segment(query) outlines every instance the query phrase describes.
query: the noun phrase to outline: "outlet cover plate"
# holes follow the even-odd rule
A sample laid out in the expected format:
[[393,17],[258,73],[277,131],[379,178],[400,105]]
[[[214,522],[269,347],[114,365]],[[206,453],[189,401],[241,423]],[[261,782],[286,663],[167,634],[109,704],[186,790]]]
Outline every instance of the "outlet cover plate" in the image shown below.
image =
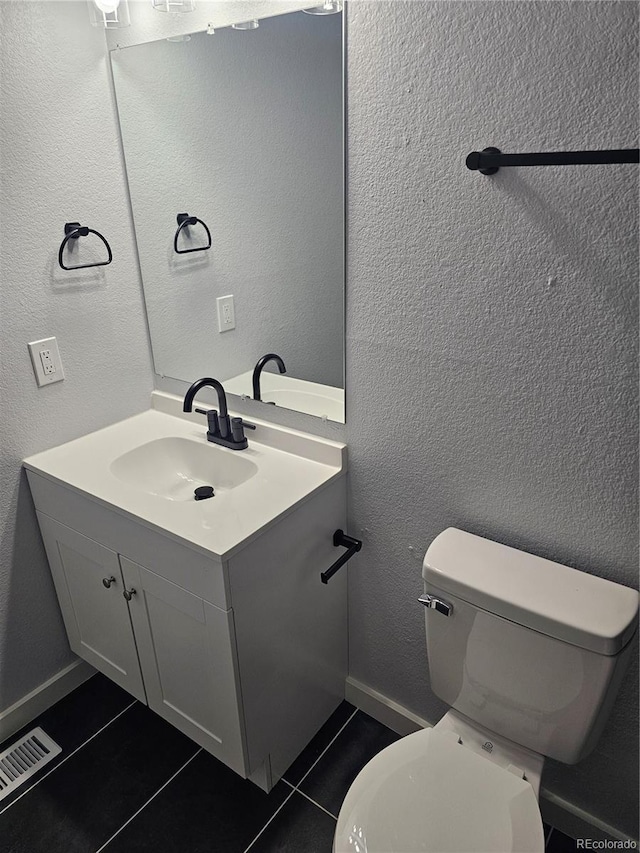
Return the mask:
[[56,338],[52,337],[28,343],[29,351],[37,384],[40,387],[64,380],[64,373],[61,361]]
[[218,319],[218,327],[220,333],[235,329],[235,318],[234,301],[233,294],[216,298]]

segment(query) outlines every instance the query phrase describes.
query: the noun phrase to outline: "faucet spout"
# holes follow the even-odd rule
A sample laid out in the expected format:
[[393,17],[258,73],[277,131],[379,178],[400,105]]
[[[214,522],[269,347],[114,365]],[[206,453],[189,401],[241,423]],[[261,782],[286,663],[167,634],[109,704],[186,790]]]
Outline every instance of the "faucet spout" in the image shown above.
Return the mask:
[[218,399],[219,419],[219,430],[221,438],[226,438],[230,431],[226,395],[223,386],[218,380],[209,377],[200,379],[196,381],[191,385],[186,394],[184,399],[183,408],[183,412],[191,412],[194,398],[197,393],[204,387],[209,386],[214,388],[217,394]]
[[241,417],[229,418],[226,396],[223,386],[218,380],[208,377],[195,381],[188,390],[184,398],[183,407],[183,412],[191,412],[195,396],[203,387],[209,386],[215,389],[217,394],[219,411],[196,408],[196,412],[207,416],[208,429],[206,434],[207,440],[233,450],[242,450],[248,448],[248,441],[244,433],[245,428],[256,430],[255,425],[243,421]]
[[254,369],[252,381],[253,387],[253,398],[256,400],[261,400],[260,379],[263,368],[271,360],[275,361],[281,374],[286,372],[285,364],[280,356],[274,353],[269,353],[260,358]]

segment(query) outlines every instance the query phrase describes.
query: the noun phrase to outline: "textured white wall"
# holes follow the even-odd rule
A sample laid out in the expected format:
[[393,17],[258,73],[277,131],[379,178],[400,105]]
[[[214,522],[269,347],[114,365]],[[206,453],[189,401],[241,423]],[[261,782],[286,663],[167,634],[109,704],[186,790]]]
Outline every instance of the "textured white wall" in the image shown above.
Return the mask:
[[[107,74],[104,33],[90,27],[85,2],[0,2],[2,153],[0,173],[2,199],[0,292],[1,408],[0,479],[0,712],[55,674],[73,659],[69,650],[26,483],[19,464],[25,456],[63,442],[147,408],[152,384],[152,372],[126,192]],[[64,223],[75,219],[106,234],[115,258],[110,266],[68,274],[56,265]],[[50,335],[57,336],[66,376],[65,382],[37,389],[26,343]]]
[[[265,352],[278,352],[292,377],[343,387],[343,307],[344,267],[342,72],[342,16],[313,17],[300,12],[268,19],[255,31],[217,30],[213,36],[198,32],[188,42],[172,43],[162,40],[113,52],[114,75],[156,373],[189,381],[208,374],[223,381],[252,369]],[[208,251],[177,256],[173,249],[177,212],[187,212],[207,222],[213,243]],[[233,294],[237,328],[221,334],[218,330],[216,298]],[[182,249],[205,245],[205,229],[197,225],[179,237]]]
[[[637,165],[503,170],[491,178],[466,170],[466,153],[492,144],[506,152],[634,147],[638,145],[636,3],[352,2],[348,12],[349,152],[347,335],[347,425],[351,470],[351,531],[355,536],[364,528],[365,547],[350,573],[350,674],[434,721],[445,709],[429,690],[422,609],[415,601],[422,587],[420,558],[435,535],[450,524],[630,585],[637,585],[637,377]],[[549,765],[542,784],[619,828],[637,834],[637,661],[632,667],[598,751],[576,768]]]

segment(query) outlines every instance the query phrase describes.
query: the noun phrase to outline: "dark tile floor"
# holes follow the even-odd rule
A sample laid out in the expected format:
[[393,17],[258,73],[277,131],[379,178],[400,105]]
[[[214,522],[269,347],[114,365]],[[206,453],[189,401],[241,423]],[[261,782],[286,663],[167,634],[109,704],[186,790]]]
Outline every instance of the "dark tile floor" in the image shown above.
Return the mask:
[[[331,853],[336,820],[341,802],[357,773],[372,756],[398,738],[396,734],[344,701],[268,795],[224,766],[182,734],[101,675],[96,675],[31,723],[24,732],[39,724],[62,748],[62,753],[0,803],[0,853],[215,853]],[[553,829],[547,845],[547,853],[565,853],[575,850],[575,842]],[[20,736],[19,732],[0,746],[0,753]]]

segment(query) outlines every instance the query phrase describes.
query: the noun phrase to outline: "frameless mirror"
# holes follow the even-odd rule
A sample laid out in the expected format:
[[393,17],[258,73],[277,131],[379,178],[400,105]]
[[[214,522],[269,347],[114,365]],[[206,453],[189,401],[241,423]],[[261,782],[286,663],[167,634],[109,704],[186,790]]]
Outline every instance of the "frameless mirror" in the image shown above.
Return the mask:
[[159,375],[189,382],[208,375],[221,380],[228,392],[254,397],[253,370],[264,354],[278,354],[285,367],[281,374],[276,359],[268,361],[260,375],[260,398],[265,402],[344,422],[344,203],[343,38],[342,14],[315,16],[299,12],[263,20],[253,30],[228,28],[118,49],[110,53],[155,367]]

